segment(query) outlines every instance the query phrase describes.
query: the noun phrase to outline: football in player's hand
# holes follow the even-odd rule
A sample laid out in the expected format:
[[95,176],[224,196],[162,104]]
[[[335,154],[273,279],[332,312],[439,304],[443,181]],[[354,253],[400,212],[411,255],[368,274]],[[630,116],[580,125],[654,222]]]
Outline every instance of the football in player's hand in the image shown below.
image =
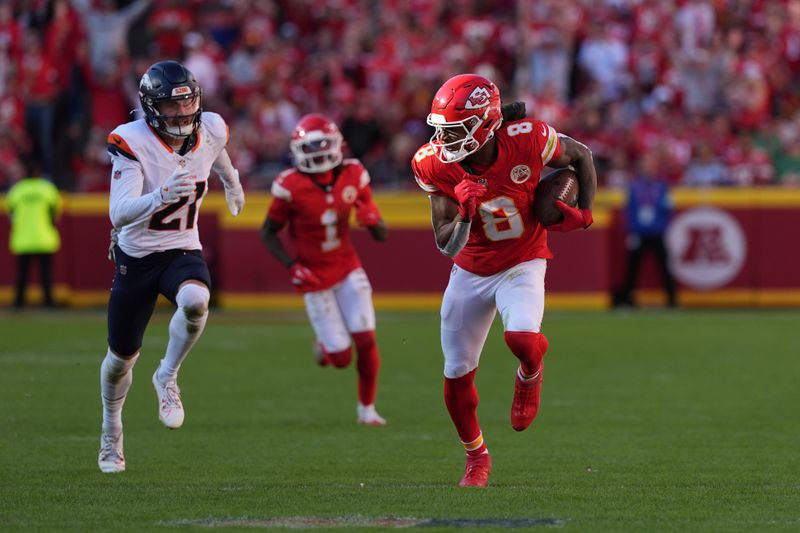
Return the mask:
[[577,206],[579,187],[577,177],[574,171],[568,168],[561,168],[541,178],[535,190],[533,207],[535,216],[544,227],[563,222],[563,215],[556,205],[556,201],[560,200],[573,207]]

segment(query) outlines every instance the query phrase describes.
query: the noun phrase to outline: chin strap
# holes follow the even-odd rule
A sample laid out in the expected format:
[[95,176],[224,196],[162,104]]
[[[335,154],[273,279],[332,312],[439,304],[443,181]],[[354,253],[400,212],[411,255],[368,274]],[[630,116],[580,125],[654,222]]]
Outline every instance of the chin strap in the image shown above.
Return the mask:
[[184,138],[184,140],[178,152],[179,155],[185,155],[196,143],[197,137],[196,128],[191,134]]

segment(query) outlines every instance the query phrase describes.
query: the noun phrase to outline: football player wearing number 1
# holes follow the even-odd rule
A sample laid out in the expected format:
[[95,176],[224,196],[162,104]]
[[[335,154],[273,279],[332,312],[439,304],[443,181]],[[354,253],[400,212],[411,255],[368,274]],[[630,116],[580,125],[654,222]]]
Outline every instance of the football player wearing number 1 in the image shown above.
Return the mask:
[[410,162],[418,185],[430,195],[433,227],[438,248],[455,262],[441,306],[441,342],[444,355],[444,401],[467,455],[465,471],[460,486],[486,486],[492,463],[477,418],[478,395],[474,380],[482,348],[497,310],[501,314],[507,346],[519,361],[511,410],[511,426],[518,431],[526,430],[537,414],[547,340],[540,330],[544,307],[544,281],[547,259],[552,257],[547,245],[547,232],[533,216],[533,195],[543,167],[574,166],[580,187],[577,209],[558,202],[565,221],[546,229],[564,232],[588,227],[592,222],[591,210],[596,187],[596,174],[590,150],[582,144],[555,131],[549,124],[524,117],[524,105],[501,106],[499,91],[489,79],[468,73],[450,78],[436,93],[427,122],[436,129],[429,143],[422,146]]
[[[261,238],[268,251],[289,270],[291,281],[303,295],[307,313],[316,337],[315,356],[319,364],[343,368],[349,366],[352,358],[351,339],[356,348],[358,381],[357,423],[369,425],[384,425],[385,421],[374,409],[380,360],[375,335],[375,315],[373,307],[371,286],[350,239],[349,218],[354,208],[357,223],[366,228],[374,240],[385,241],[387,229],[372,198],[369,173],[357,159],[343,159],[341,133],[336,125],[324,115],[314,113],[302,117],[296,126],[290,145],[296,166],[281,173],[272,184],[273,199],[261,231]],[[288,236],[296,249],[296,257],[289,256],[277,234],[288,226]]]
[[204,329],[208,313],[210,278],[207,266],[202,256],[198,230],[198,213],[207,189],[209,173],[213,169],[222,180],[229,210],[234,217],[242,210],[245,200],[238,176],[225,149],[228,138],[227,124],[218,114],[202,111],[202,91],[192,73],[176,61],[162,61],[152,65],[141,79],[138,92],[145,117],[117,127],[108,137],[108,150],[113,162],[109,211],[113,226],[110,253],[116,267],[108,308],[108,348],[100,373],[103,419],[98,465],[103,472],[123,472],[126,466],[123,448],[122,407],[132,382],[132,369],[139,356],[145,329],[153,312],[159,292],[178,306],[169,324],[169,338],[165,354],[152,378],[158,401],[159,418],[166,427],[177,430],[184,422],[184,412],[176,377],[180,366]]

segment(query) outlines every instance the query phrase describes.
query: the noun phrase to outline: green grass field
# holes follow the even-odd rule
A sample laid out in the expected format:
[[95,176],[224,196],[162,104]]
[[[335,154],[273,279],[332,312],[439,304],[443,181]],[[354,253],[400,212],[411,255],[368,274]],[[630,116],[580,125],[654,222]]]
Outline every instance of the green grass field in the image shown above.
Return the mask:
[[101,474],[96,465],[100,423],[99,364],[105,352],[105,317],[103,313],[0,314],[0,530],[127,530],[283,527],[373,530],[393,526],[419,526],[431,531],[459,526],[490,531],[512,526],[587,531],[800,531],[800,311],[657,312],[593,314],[549,313],[544,328],[550,339],[540,416],[527,432],[514,433],[508,422],[515,361],[504,345],[498,323],[486,344],[478,377],[482,428],[495,464],[488,489],[460,489],[456,484],[463,471],[463,453],[443,403],[437,314],[379,314],[378,337],[384,359],[377,407],[390,423],[384,429],[355,425],[355,371],[317,368],[311,360],[311,331],[301,314],[212,313],[206,332],[184,366],[180,379],[187,416],[184,428],[171,432],[160,425],[150,378],[166,342],[168,313],[160,312],[150,325],[124,412],[127,472],[117,475]]

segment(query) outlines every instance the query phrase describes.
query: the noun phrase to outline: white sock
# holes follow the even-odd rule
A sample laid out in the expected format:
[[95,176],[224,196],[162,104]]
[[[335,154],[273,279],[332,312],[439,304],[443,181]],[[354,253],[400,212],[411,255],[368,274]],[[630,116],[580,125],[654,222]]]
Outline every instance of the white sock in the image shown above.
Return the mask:
[[138,351],[132,358],[124,359],[116,355],[109,349],[101,365],[100,375],[101,393],[103,408],[103,431],[111,433],[122,432],[122,410],[125,399],[132,383],[132,369],[139,355]]
[[178,370],[189,351],[203,332],[208,316],[208,304],[210,296],[208,289],[204,286],[193,284],[187,284],[180,289],[176,297],[178,308],[170,321],[169,330],[169,340],[165,355],[160,364],[157,377],[162,384],[177,379]]

